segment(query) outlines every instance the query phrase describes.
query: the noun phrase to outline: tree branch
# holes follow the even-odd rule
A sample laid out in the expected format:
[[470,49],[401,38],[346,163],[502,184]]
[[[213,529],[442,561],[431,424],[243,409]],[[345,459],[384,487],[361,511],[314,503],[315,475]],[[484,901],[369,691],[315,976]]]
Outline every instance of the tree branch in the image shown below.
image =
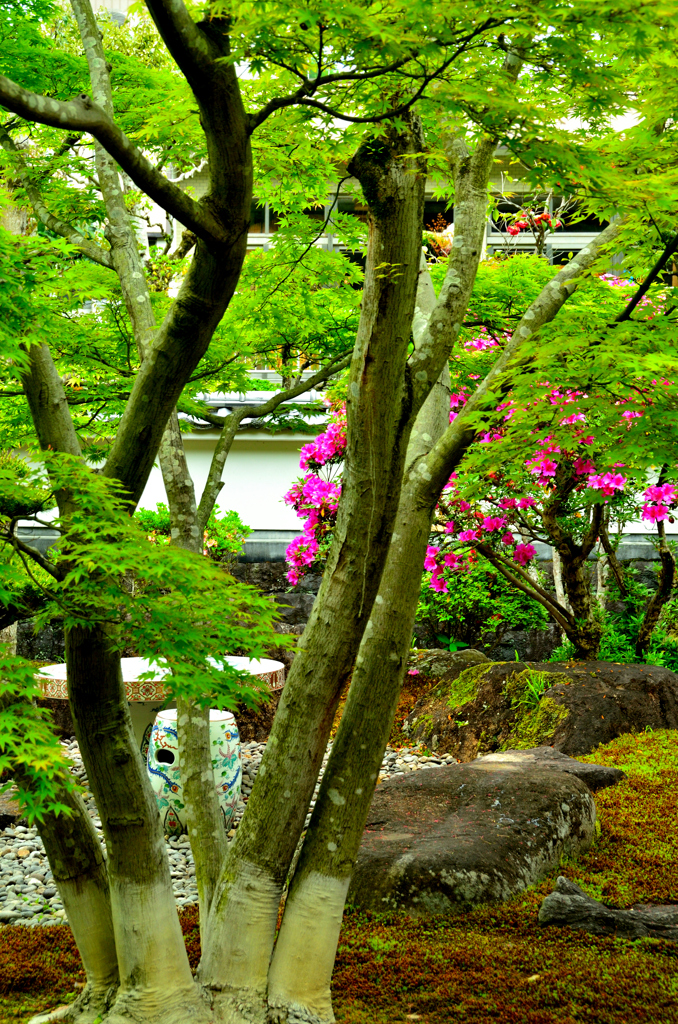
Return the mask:
[[43,556],[40,551],[20,540],[13,531],[16,524],[16,520],[12,520],[7,537],[9,541],[18,553],[23,553],[29,557],[46,572],[59,582],[63,577],[54,564]]
[[122,131],[89,96],[82,94],[66,103],[32,92],[0,74],[0,104],[25,119],[60,129],[87,132],[97,139],[141,190],[208,244],[228,242],[228,235],[221,223],[204,207],[189,196],[156,170],[150,162]]
[[589,268],[599,257],[603,248],[615,240],[620,233],[621,220],[606,228],[571,260],[542,290],[525,312],[502,353],[479,386],[469,398],[465,406],[426,458],[425,465],[416,467],[421,475],[422,485],[440,493],[450,474],[474,439],[476,430],[472,417],[486,406],[508,368],[518,355],[521,347],[539,328],[554,318],[578,285],[583,271]]
[[639,659],[645,656],[649,647],[652,635],[661,613],[663,606],[667,603],[671,596],[676,573],[676,562],[667,544],[664,523],[659,520],[656,524],[659,538],[659,555],[662,567],[659,575],[658,587],[646,609],[636,642],[636,655]]
[[[68,454],[81,458],[80,445],[68,407],[62,381],[58,373],[48,346],[44,343],[28,347],[29,367],[21,374],[22,384],[29,406],[36,433],[42,450],[51,450]],[[72,495],[67,489],[60,489],[54,491],[60,512],[63,515],[72,509]]]
[[616,317],[615,322],[619,323],[630,319],[632,313],[637,306],[670,258],[678,251],[678,234],[676,234],[672,240],[666,245],[662,254],[646,277],[643,282],[638,288],[622,313]]
[[[95,159],[99,186],[108,216],[107,232],[111,246],[111,262],[118,276],[141,360],[148,354],[155,333],[156,324],[136,236],[126,204],[115,162],[106,149],[97,141],[95,145]],[[89,0],[71,0],[87,61],[94,99],[111,122],[114,117],[113,99],[110,78],[101,35]]]
[[194,22],[182,0],[146,0],[146,6],[165,44],[189,82],[197,96],[204,86],[204,77],[213,65],[214,60],[224,55],[202,29]]
[[575,625],[574,617],[545,591],[518,565],[508,567],[504,562],[489,546],[477,543],[476,548],[507,580],[512,585],[541,604],[554,618],[563,629],[570,629]]
[[622,597],[628,596],[628,588],[623,577],[623,571],[609,537],[607,526],[603,520],[600,529],[600,538],[603,548],[608,559],[608,563],[612,570],[614,575]]
[[46,228],[65,238],[70,244],[75,246],[86,256],[95,262],[108,268],[112,267],[111,255],[95,242],[85,237],[73,226],[51,214],[42,199],[40,192],[31,179],[29,170],[20,150],[4,127],[0,125],[0,144],[4,150],[12,154],[14,159],[18,175],[23,185],[36,216]]
[[408,100],[381,114],[358,116],[346,114],[312,97],[321,88],[326,85],[352,81],[357,82],[366,81],[396,71],[410,61],[417,54],[412,54],[392,64],[366,72],[338,72],[311,80],[305,79],[301,87],[289,96],[273,98],[256,114],[250,115],[250,132],[254,131],[275,111],[291,106],[305,106],[317,109],[331,116],[351,123],[366,124],[376,123],[405,114],[422,95],[429,84],[441,76],[454,61],[469,48],[469,44],[485,31],[503,24],[503,20],[488,18],[462,40],[451,56],[442,62],[432,73],[424,75],[420,86]]
[[237,431],[243,419],[250,416],[262,417],[271,413],[283,403],[293,399],[314,387],[350,364],[352,353],[348,353],[333,360],[307,380],[298,382],[295,386],[275,394],[267,401],[237,409],[224,419],[222,433],[215,448],[208,476],[198,508],[198,520],[200,531],[204,530],[222,486],[221,474]]

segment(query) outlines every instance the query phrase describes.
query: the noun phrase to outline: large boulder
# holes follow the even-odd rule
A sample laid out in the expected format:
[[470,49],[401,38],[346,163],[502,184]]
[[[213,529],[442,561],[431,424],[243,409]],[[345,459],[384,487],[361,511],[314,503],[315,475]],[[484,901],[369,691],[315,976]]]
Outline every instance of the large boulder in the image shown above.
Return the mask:
[[370,910],[402,909],[413,915],[448,913],[464,905],[506,899],[545,877],[564,857],[588,848],[594,838],[595,802],[587,786],[572,774],[518,762],[494,764],[477,762],[415,772],[383,782],[375,792],[348,896],[349,903]]
[[491,662],[473,665],[451,681],[443,680],[421,699],[407,718],[403,729],[413,742],[422,742],[432,749],[452,754],[462,761],[471,761],[479,755],[503,749],[548,746],[571,756],[586,754],[624,733],[678,727],[678,676],[666,669],[648,665],[615,664],[602,662],[555,663]]
[[538,747],[524,750],[508,750],[487,755],[478,759],[473,763],[477,767],[483,765],[517,764],[526,767],[542,767],[574,775],[587,785],[592,792],[615,785],[627,778],[626,774],[620,769],[611,766],[582,762],[556,751],[551,747]]

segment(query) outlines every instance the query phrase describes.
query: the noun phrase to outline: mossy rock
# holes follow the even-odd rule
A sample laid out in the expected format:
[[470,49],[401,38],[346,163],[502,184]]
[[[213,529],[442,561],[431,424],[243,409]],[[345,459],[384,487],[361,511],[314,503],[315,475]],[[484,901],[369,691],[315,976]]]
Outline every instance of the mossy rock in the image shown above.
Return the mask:
[[503,749],[526,749],[548,745],[553,738],[559,725],[567,720],[569,713],[567,708],[562,705],[557,704],[553,698],[544,696],[536,707],[517,718],[512,732]]
[[[678,676],[663,668],[645,665],[622,665],[600,662],[558,663],[486,662],[471,665],[451,680],[442,680],[418,702],[406,721],[404,729],[411,741],[421,742],[430,749],[453,754],[459,761],[470,761],[480,755],[512,747],[521,749],[546,745],[572,756],[590,753],[599,745],[627,732],[640,732],[647,729],[678,728]],[[530,690],[537,674],[544,691],[539,701]]]

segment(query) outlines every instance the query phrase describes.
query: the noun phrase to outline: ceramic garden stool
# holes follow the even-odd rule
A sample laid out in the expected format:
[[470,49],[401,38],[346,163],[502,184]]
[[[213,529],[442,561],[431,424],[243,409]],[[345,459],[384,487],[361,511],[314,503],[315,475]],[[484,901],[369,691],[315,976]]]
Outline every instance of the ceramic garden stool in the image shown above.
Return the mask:
[[[187,832],[187,822],[179,764],[177,725],[177,710],[169,709],[158,713],[150,738],[147,764],[152,787],[155,793],[165,833],[171,836],[179,836]],[[225,827],[229,824],[240,798],[241,788],[241,753],[238,729],[233,715],[228,711],[210,710],[210,737],[214,778]]]
[[[146,761],[151,730],[157,714],[163,707],[173,707],[175,702],[170,700],[171,691],[163,682],[169,670],[161,665],[152,665],[144,659],[135,657],[121,659],[122,674],[136,740],[143,760]],[[275,692],[283,688],[285,680],[285,667],[283,663],[268,659],[252,659],[235,656],[228,656],[222,659],[239,670],[246,672],[264,684],[264,689]],[[42,667],[36,676],[45,698],[68,700],[66,664],[56,664]],[[141,675],[153,677],[139,680]]]

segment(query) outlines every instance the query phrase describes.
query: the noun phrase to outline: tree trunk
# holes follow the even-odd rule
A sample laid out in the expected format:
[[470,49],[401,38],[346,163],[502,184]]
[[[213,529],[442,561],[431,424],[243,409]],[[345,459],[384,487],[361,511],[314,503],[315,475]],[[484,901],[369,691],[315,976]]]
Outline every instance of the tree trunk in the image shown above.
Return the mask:
[[[268,998],[274,1021],[308,1021],[317,1024],[334,1021],[330,993],[330,983],[347,891],[384,752],[390,732],[407,663],[425,551],[435,502],[422,506],[416,501],[416,486],[404,487],[386,565],[369,623],[363,635],[342,717],[324,774],[316,804],[290,888],[270,970]],[[434,388],[415,423],[410,467],[425,436],[429,447],[443,433],[449,417],[449,386],[441,382]]]
[[[186,806],[188,833],[194,860],[199,898],[201,941],[203,949],[208,942],[206,928],[209,912],[227,848],[224,824],[214,781],[210,740],[210,708],[200,708],[195,701],[177,698],[177,725],[179,749],[179,763]],[[170,510],[171,543],[202,556],[202,532],[199,527],[194,486],[188,468],[176,410],[174,410],[166,427],[159,451],[159,457]]]
[[[433,482],[422,463],[449,423],[449,374],[447,366],[423,406],[412,430],[398,512],[380,588],[358,652],[348,696],[301,853],[290,888],[269,974],[269,1005],[276,1021],[333,1022],[330,984],[345,899],[396,707],[407,663],[425,553],[433,513],[444,479]],[[487,201],[487,188],[494,146],[484,139],[474,155],[452,148],[455,173],[455,236],[464,241],[447,271],[456,288],[455,302],[445,308],[442,302],[449,301],[449,289],[442,288],[440,304],[436,302],[428,274],[421,276],[415,320],[415,353],[412,361],[416,365],[419,344],[427,345],[429,323],[434,317],[438,332],[450,336],[450,347],[456,337],[470,298],[482,247]]]
[[[102,847],[84,803],[79,795],[64,786],[56,792],[55,799],[70,810],[70,815],[45,812],[37,824],[47,857],[81,956],[86,977],[86,987],[66,1012],[61,1008],[58,1018],[51,1015],[40,1016],[42,1021],[66,1020],[75,1024],[92,1024],[110,1006],[118,985],[118,968],[111,914],[108,882]],[[35,785],[35,777],[19,764],[12,771],[14,780],[23,790],[32,791]],[[0,710],[5,710],[15,700],[0,693]]]
[[391,132],[362,146],[350,167],[360,180],[369,205],[369,245],[361,319],[349,377],[347,410],[348,438],[343,488],[335,536],[318,598],[291,668],[247,810],[228,853],[209,921],[210,942],[204,951],[199,978],[215,993],[215,1005],[234,1019],[262,1020],[270,959],[281,892],[302,828],[321,764],[341,689],[347,680],[376,595],[391,535],[411,422],[411,407],[406,366],[419,264],[423,211],[424,169],[415,156],[423,147],[417,122],[401,136]]
[[181,1024],[208,1019],[190,972],[172,889],[168,858],[154,794],[135,742],[120,669],[120,657],[112,650],[107,634],[99,627],[69,629],[66,634],[66,655],[70,703],[76,734],[88,777],[101,819],[106,843],[111,910],[120,981],[115,1003],[106,1020],[114,1024],[161,1019],[164,1024]]
[[661,565],[657,589],[646,609],[639,631],[635,650],[636,656],[640,660],[644,659],[649,648],[654,630],[659,620],[662,608],[670,599],[676,574],[676,564],[674,556],[668,546],[663,522],[657,521],[657,528],[660,540],[659,549],[659,554]]
[[38,830],[82,960],[86,978],[85,988],[67,1010],[35,1017],[31,1024],[60,1020],[75,1024],[95,1024],[113,1003],[118,987],[118,966],[106,867],[101,846],[89,814],[79,795],[64,790],[59,793],[58,800],[72,810],[71,816],[46,814],[38,824]]
[[573,626],[565,626],[565,632],[575,647],[574,658],[584,660],[596,660],[603,631],[603,625],[595,613],[594,602],[591,592],[591,583],[586,568],[586,560],[579,558],[564,557],[562,561],[563,582],[575,622]]

